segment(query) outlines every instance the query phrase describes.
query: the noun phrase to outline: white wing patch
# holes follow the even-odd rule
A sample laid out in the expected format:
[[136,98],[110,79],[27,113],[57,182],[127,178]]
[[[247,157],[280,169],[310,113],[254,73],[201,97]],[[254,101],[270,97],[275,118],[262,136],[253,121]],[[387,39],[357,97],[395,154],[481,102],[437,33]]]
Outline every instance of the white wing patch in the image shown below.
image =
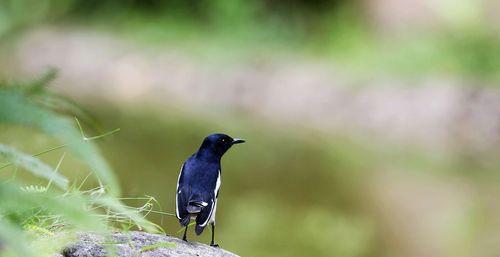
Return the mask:
[[216,198],[214,205],[214,209],[212,214],[210,218],[210,220],[209,218],[211,224],[215,224],[215,218],[217,206],[217,200]]
[[216,184],[216,188],[214,192],[215,200],[214,205],[214,209],[209,220],[213,224],[215,223],[215,219],[217,204],[218,193],[221,185],[221,171],[219,170],[218,178]]
[[184,163],[181,167],[178,178],[176,191],[178,192],[176,196],[176,215],[178,219],[181,219],[179,214],[178,199],[180,193],[181,195],[181,190],[179,190],[179,184],[181,175],[183,170],[184,165]]
[[217,198],[217,194],[221,185],[221,173],[219,169],[217,180],[216,185],[214,192],[214,197]]

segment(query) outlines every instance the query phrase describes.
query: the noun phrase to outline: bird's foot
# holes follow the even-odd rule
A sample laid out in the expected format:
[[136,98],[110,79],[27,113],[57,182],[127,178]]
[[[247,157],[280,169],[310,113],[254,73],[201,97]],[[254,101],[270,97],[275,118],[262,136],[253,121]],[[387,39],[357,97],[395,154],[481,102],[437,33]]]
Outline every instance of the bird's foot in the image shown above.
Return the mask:
[[183,237],[182,240],[186,242],[188,242],[186,237]]
[[217,244],[212,243],[212,244],[209,245],[216,248],[219,248],[219,245]]

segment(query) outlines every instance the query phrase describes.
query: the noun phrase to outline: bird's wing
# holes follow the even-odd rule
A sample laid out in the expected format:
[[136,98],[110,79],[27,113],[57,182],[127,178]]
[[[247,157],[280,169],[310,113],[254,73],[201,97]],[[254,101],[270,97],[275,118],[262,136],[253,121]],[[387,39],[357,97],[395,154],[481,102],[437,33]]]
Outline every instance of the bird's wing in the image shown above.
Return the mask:
[[215,206],[215,202],[213,197],[208,203],[208,204],[196,218],[196,223],[198,226],[205,227],[208,223],[213,212]]
[[181,220],[187,216],[185,215],[188,215],[186,208],[189,194],[183,186],[184,178],[184,168],[185,164],[183,164],[181,168],[178,180],[176,191],[176,215],[179,220]]
[[204,199],[208,204],[203,210],[197,217],[196,222],[199,226],[204,227],[206,226],[211,219],[212,215],[214,215],[215,207],[216,209],[217,198],[219,190],[221,183],[221,176],[220,168],[218,171],[217,178],[215,186],[212,191],[207,191],[205,195],[203,197]]

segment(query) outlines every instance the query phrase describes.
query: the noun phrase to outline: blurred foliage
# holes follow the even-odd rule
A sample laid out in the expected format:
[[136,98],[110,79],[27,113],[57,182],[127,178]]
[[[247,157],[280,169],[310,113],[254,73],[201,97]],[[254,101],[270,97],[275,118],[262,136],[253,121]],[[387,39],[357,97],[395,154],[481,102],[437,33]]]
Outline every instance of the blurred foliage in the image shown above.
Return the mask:
[[188,1],[168,0],[127,1],[43,0],[7,0],[0,2],[0,38],[24,28],[47,23],[61,25],[70,23],[96,27],[110,33],[119,34],[126,38],[163,46],[167,44],[183,47],[188,51],[208,54],[212,58],[236,55],[254,56],[259,53],[264,56],[272,56],[281,52],[294,53],[300,52],[317,57],[328,58],[343,65],[360,76],[368,76],[392,74],[414,75],[423,74],[439,75],[444,74],[454,74],[462,76],[499,79],[500,75],[500,39],[494,28],[483,19],[477,5],[469,1],[453,5],[454,12],[447,6],[434,6],[447,25],[433,30],[395,35],[381,33],[363,8],[363,2],[342,0],[288,1],[257,0],[249,1]]
[[47,94],[43,94],[44,91],[40,89],[45,85],[35,84],[32,86],[26,87],[4,86],[0,92],[0,100],[2,108],[0,110],[0,122],[7,124],[13,124],[40,129],[49,135],[56,137],[67,144],[67,147],[75,154],[84,160],[96,174],[104,183],[109,184],[109,191],[116,196],[119,194],[118,185],[114,176],[107,164],[99,154],[98,150],[91,144],[85,144],[77,130],[75,130],[73,124],[66,119],[61,117],[54,113],[43,108],[43,103],[37,105],[35,101],[40,101],[44,102],[44,99],[50,99],[51,95]]
[[21,29],[28,28],[36,24],[44,21],[60,17],[67,13],[73,3],[72,1],[56,0],[44,0],[40,1],[34,0],[22,0],[20,1],[10,0],[0,1],[0,38],[4,38],[5,36],[16,32]]
[[[4,179],[0,179],[0,240],[2,256],[39,256],[51,256],[72,238],[74,230],[83,231],[107,232],[115,225],[137,226],[152,231],[157,229],[143,218],[142,210],[127,207],[123,205],[117,197],[120,191],[114,175],[93,144],[79,133],[75,126],[65,117],[48,108],[45,101],[58,96],[45,91],[45,86],[53,77],[53,73],[49,73],[34,83],[18,84],[0,83],[0,123],[4,132],[7,127],[28,127],[41,132],[47,136],[59,139],[60,145],[33,155],[24,152],[2,142],[0,146],[0,171]],[[57,150],[64,147],[73,156],[83,161],[91,171],[90,173],[99,182],[99,186],[93,189],[82,189],[84,182],[79,185],[70,183],[69,179],[61,173],[60,169],[65,153],[60,156],[57,166],[53,168],[41,160],[37,156]],[[24,171],[40,178],[36,184],[32,184],[33,180],[26,180],[27,176],[18,174]],[[57,232],[69,234],[57,240],[42,240],[48,237],[55,237]],[[17,138],[19,142],[25,138]]]

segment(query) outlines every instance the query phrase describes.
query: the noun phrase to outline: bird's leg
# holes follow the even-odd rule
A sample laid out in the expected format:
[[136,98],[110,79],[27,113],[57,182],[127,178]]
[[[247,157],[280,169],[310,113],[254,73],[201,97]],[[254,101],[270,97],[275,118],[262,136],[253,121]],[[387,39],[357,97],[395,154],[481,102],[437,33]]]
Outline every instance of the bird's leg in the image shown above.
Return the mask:
[[187,237],[186,237],[188,226],[186,226],[185,229],[184,234],[182,240],[186,241],[187,243]]
[[219,247],[219,245],[214,243],[215,227],[214,223],[211,224],[212,232],[211,242],[210,246],[215,247]]

